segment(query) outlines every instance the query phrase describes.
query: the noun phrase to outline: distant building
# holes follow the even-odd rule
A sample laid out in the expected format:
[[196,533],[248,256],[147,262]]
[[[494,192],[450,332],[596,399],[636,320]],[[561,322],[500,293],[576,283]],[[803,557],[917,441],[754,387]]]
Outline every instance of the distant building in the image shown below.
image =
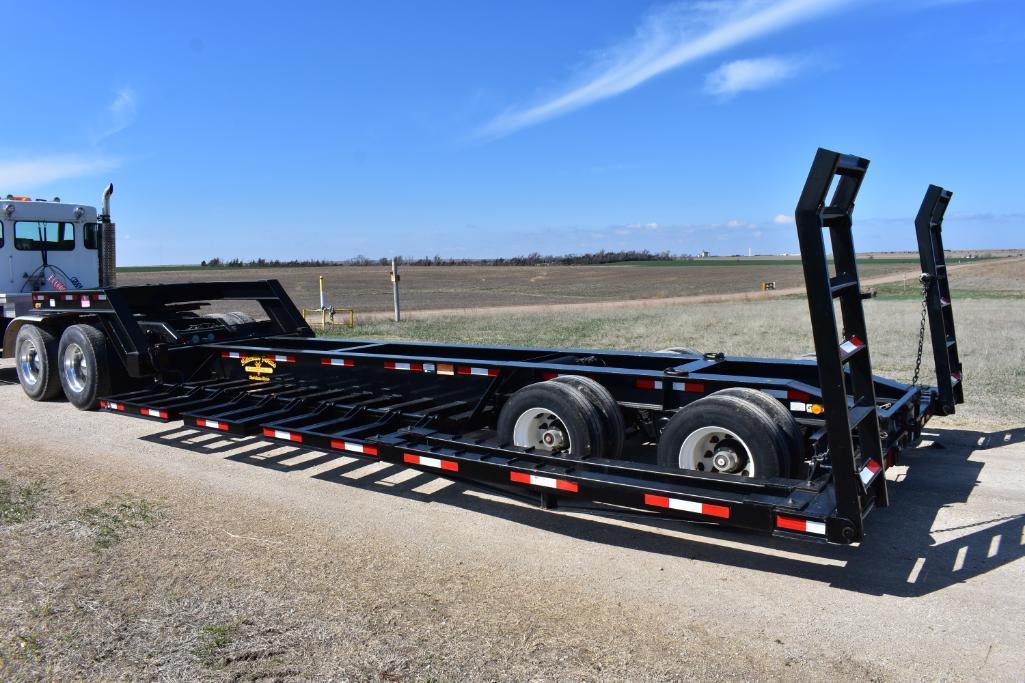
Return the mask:
[[711,255],[709,251],[705,250],[704,250],[700,252],[700,257],[703,258],[707,258]]

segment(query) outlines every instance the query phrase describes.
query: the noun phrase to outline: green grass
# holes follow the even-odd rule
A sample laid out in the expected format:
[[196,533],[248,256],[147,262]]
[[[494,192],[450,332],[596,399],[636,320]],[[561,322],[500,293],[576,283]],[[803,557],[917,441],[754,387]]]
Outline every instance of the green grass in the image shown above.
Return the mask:
[[35,515],[39,501],[45,490],[41,483],[37,482],[24,486],[15,484],[5,479],[0,479],[0,525],[15,524],[29,520]]
[[[626,261],[599,265],[615,266],[648,267],[664,266],[673,267],[737,266],[791,266],[801,264],[801,257],[796,255],[792,257],[765,258],[753,257],[718,257],[702,259],[655,260],[647,261]],[[859,266],[863,266],[872,264],[883,265],[913,265],[918,266],[920,262],[919,257],[862,257],[858,259]],[[965,261],[960,259],[951,259],[950,264],[954,265]],[[986,260],[992,257],[980,257],[972,261]],[[833,259],[828,259],[831,264]]]
[[97,550],[107,549],[122,541],[126,533],[132,529],[150,525],[154,520],[156,509],[151,503],[143,500],[116,503],[108,502],[98,506],[91,506],[83,509],[79,514],[78,520],[88,527],[94,535],[94,545]]

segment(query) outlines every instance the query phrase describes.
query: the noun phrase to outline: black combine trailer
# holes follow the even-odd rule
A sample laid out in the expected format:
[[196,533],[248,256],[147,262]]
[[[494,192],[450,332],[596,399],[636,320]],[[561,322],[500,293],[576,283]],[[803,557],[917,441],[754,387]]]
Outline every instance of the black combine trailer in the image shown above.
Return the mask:
[[[651,353],[434,344],[316,337],[277,281],[193,283],[34,293],[34,312],[13,320],[3,347],[14,351],[25,392],[38,401],[62,392],[80,409],[96,408],[241,437],[252,436],[402,465],[451,478],[536,492],[546,508],[570,497],[619,507],[795,537],[847,544],[863,540],[865,515],[888,502],[885,468],[895,463],[933,415],[950,415],[964,399],[940,231],[951,193],[930,185],[916,223],[923,272],[924,296],[938,376],[937,387],[903,383],[873,375],[850,217],[868,164],[866,159],[818,150],[795,214],[817,356],[811,360],[762,359],[677,351]],[[240,313],[202,314],[204,306],[227,301],[256,302],[265,314],[260,321]]]

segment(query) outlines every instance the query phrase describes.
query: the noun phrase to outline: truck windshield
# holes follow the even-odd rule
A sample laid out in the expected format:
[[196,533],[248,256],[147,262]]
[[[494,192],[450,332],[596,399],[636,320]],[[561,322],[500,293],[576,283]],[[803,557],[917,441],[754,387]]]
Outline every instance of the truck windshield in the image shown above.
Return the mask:
[[15,224],[15,248],[19,250],[28,250],[69,251],[75,249],[74,224],[70,222],[18,221]]

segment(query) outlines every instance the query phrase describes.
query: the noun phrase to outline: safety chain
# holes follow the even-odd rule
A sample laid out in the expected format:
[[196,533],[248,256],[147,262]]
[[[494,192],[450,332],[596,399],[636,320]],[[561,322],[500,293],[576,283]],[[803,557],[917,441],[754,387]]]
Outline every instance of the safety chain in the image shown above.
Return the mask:
[[920,280],[922,288],[921,316],[916,359],[914,374],[910,384],[916,386],[919,382],[923,352],[926,323],[928,295],[930,286],[933,281],[933,277],[926,273],[922,273]]

